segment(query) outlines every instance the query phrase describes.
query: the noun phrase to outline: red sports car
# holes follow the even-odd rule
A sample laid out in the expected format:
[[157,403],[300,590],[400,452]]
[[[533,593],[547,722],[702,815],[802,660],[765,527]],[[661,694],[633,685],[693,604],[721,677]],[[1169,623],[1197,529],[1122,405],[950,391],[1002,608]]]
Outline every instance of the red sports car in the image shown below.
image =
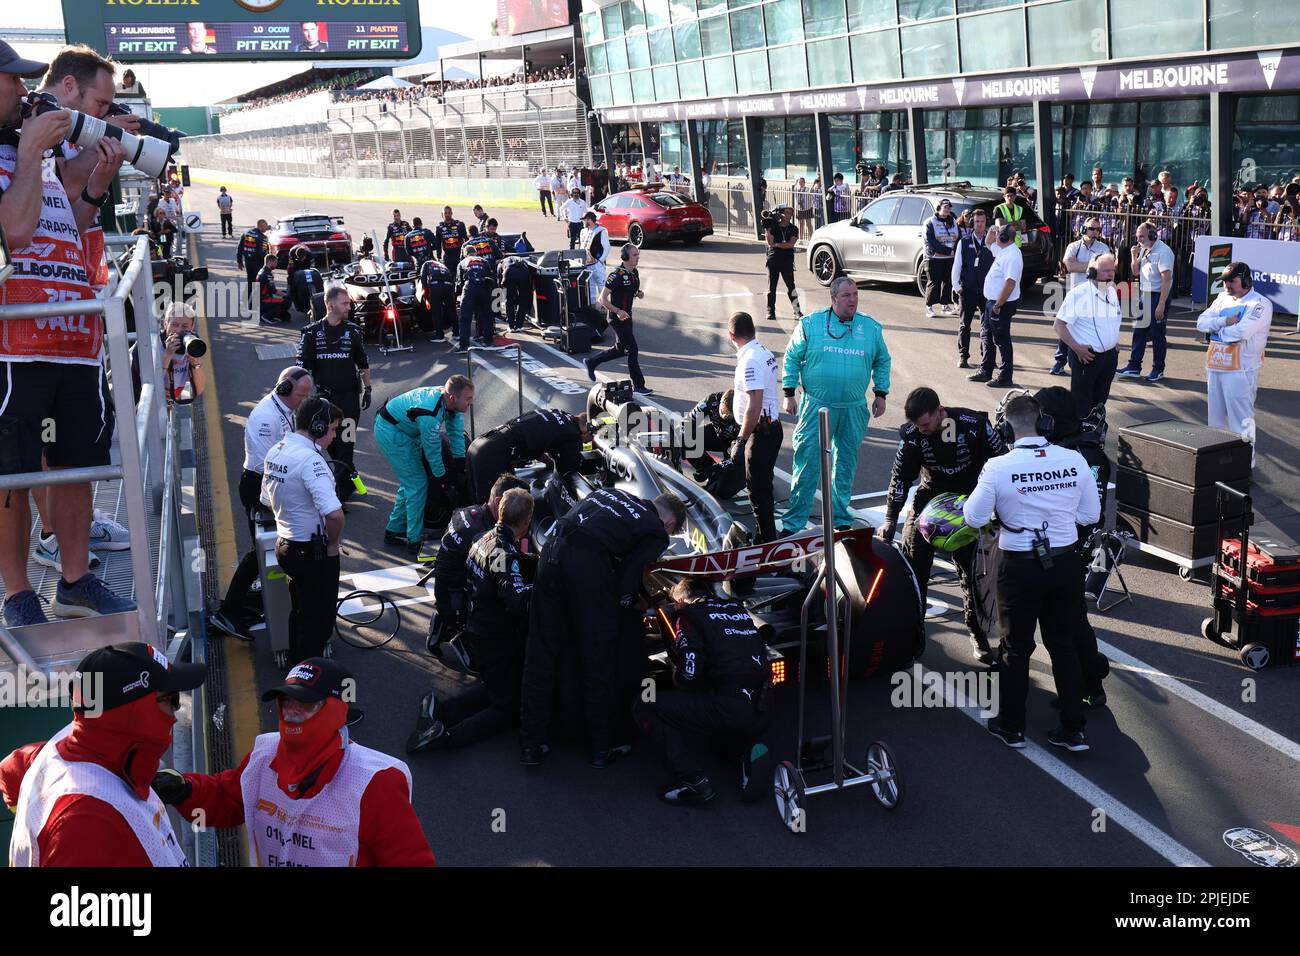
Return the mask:
[[705,206],[656,184],[651,184],[611,195],[595,205],[594,210],[599,216],[599,223],[605,227],[613,239],[625,239],[636,247],[643,247],[649,243],[680,238],[692,246],[713,233],[713,220]]
[[277,268],[287,269],[289,252],[296,245],[303,244],[312,252],[315,263],[324,269],[336,264],[346,264],[352,262],[352,242],[349,233],[343,229],[343,218],[303,212],[278,218],[268,237],[269,251],[277,256]]

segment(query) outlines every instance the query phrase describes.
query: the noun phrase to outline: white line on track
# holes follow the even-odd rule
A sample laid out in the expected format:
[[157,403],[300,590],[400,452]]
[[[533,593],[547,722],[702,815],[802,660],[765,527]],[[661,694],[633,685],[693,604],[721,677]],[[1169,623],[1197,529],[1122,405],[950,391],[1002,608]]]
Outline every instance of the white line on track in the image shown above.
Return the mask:
[[[1103,810],[1108,820],[1117,823],[1148,847],[1175,866],[1186,867],[1208,867],[1210,864],[1122,802],[1102,789],[1037,743],[1026,741],[1027,747],[1018,753],[1084,801],[1090,807]],[[942,675],[922,667],[922,674],[935,673],[945,690],[945,700],[947,704],[983,726],[984,721],[977,706],[970,707],[958,706],[953,688],[942,681]]]
[[745,291],[743,292],[735,292],[708,294],[693,294],[687,297],[694,299],[716,299],[732,297],[751,297],[760,293]]

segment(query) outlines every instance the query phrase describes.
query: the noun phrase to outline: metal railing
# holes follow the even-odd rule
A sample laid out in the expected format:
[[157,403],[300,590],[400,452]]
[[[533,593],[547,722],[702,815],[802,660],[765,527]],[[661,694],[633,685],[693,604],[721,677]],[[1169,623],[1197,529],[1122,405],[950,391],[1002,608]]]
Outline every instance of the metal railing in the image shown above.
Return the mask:
[[1150,222],[1156,227],[1158,238],[1172,249],[1175,259],[1173,293],[1181,295],[1191,292],[1192,264],[1196,238],[1212,232],[1212,221],[1208,215],[1162,215],[1146,211],[1124,211],[1086,206],[1074,206],[1058,210],[1053,225],[1053,241],[1058,260],[1063,260],[1066,248],[1082,236],[1085,222],[1094,217],[1100,222],[1100,237],[1118,257],[1117,281],[1126,282],[1137,279],[1132,270],[1131,251],[1136,245],[1136,230],[1141,223]]

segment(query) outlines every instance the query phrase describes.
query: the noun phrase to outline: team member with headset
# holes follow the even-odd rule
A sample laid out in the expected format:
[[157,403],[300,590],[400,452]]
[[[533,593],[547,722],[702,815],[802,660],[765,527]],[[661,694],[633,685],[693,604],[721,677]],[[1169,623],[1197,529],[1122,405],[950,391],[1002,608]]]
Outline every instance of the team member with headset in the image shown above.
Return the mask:
[[996,509],[1001,525],[999,540],[1003,560],[997,584],[997,601],[1002,629],[1000,714],[987,723],[988,731],[1012,748],[1025,748],[1025,714],[1035,630],[1039,628],[1051,659],[1060,704],[1061,726],[1048,733],[1048,743],[1076,752],[1087,750],[1084,710],[1085,681],[1080,648],[1086,617],[1083,569],[1077,546],[1077,526],[1092,524],[1100,518],[1100,499],[1091,467],[1079,452],[1052,445],[1042,434],[1052,432],[1053,424],[1031,396],[1015,395],[1006,403],[1005,416],[1013,446],[1006,454],[987,461],[963,510],[968,526],[986,527]]
[[313,394],[314,383],[310,373],[302,367],[294,366],[282,370],[273,389],[258,402],[248,417],[244,432],[245,457],[238,487],[239,499],[245,513],[250,539],[250,548],[243,556],[232,577],[220,606],[209,614],[210,622],[225,633],[242,640],[250,640],[241,627],[241,605],[258,576],[258,562],[255,542],[257,532],[254,519],[259,507],[265,460],[268,452],[294,428],[295,411]]
[[275,552],[278,564],[288,578],[292,605],[289,626],[291,659],[322,656],[334,627],[340,568],[340,543],[346,518],[335,491],[334,477],[322,451],[334,438],[343,417],[341,410],[325,399],[313,396],[301,404],[294,415],[294,429],[267,452],[260,501],[273,511],[278,535]]
[[984,303],[983,286],[994,260],[988,233],[988,213],[978,208],[971,212],[972,230],[960,238],[956,246],[952,268],[952,283],[959,297],[958,368],[969,369],[971,327],[976,313],[982,311]]
[[307,326],[301,334],[298,349],[298,364],[310,372],[321,396],[327,398],[340,409],[344,417],[344,425],[327,449],[329,458],[339,462],[336,477],[336,492],[341,502],[346,503],[354,491],[356,431],[359,426],[360,412],[370,407],[372,394],[370,370],[362,329],[350,320],[352,306],[349,292],[341,284],[330,288],[325,294],[326,314],[323,319]]
[[[645,298],[637,268],[640,252],[639,248],[628,243],[620,251],[620,266],[603,281],[604,287],[600,294],[599,305],[608,311],[610,319],[609,323],[615,335],[615,344],[594,356],[583,360],[590,380],[596,381],[595,371],[602,363],[626,356],[635,393],[647,395],[653,394],[653,390],[647,386],[639,364],[639,349],[635,336],[632,318],[632,310],[635,299]],[[603,265],[589,267],[594,271],[599,267],[603,273]]]
[[733,379],[733,402],[735,419],[739,424],[736,450],[732,457],[742,456],[746,481],[756,525],[755,542],[774,541],[778,535],[775,521],[773,484],[775,467],[783,441],[783,430],[779,416],[779,394],[777,362],[772,353],[757,340],[753,319],[747,312],[736,312],[729,318],[728,338],[737,351],[737,364]]
[[1072,288],[1061,304],[1054,323],[1055,332],[1070,351],[1071,393],[1075,401],[1077,418],[1084,420],[1095,406],[1106,404],[1117,369],[1119,339],[1122,320],[1122,310],[1114,283],[1118,262],[1115,255],[1105,252],[1092,259],[1084,274],[1085,280]]
[[1142,366],[1148,339],[1152,347],[1152,371],[1144,380],[1153,383],[1160,381],[1164,375],[1167,345],[1167,307],[1172,294],[1175,255],[1172,249],[1158,237],[1157,227],[1149,220],[1138,225],[1136,232],[1137,241],[1131,248],[1131,264],[1133,273],[1139,278],[1138,320],[1134,326],[1130,355],[1126,365],[1116,373],[1121,377],[1138,377],[1142,375]]
[[[1101,218],[1091,215],[1084,220],[1082,237],[1069,244],[1061,261],[1067,276],[1069,290],[1073,291],[1092,277],[1089,272],[1096,258],[1112,251],[1102,236]],[[1058,344],[1050,374],[1057,375],[1064,373],[1070,349],[1063,338]]]

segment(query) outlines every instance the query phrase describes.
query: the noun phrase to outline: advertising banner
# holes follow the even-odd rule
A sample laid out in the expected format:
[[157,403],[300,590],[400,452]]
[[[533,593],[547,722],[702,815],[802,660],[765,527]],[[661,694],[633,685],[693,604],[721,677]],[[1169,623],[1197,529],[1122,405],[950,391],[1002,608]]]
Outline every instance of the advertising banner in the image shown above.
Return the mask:
[[1272,302],[1276,312],[1295,314],[1300,310],[1300,242],[1238,238],[1208,235],[1196,238],[1193,265],[1192,297],[1195,302],[1213,301],[1223,289],[1220,277],[1225,266],[1232,261],[1244,261],[1252,270],[1253,288]]

